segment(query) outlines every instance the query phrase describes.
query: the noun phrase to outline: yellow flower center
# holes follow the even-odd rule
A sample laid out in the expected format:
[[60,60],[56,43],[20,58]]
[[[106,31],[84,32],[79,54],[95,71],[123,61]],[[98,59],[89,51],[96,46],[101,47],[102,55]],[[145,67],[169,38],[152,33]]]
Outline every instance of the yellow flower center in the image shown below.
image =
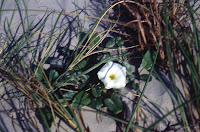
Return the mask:
[[115,80],[116,79],[116,75],[112,73],[109,75],[109,77],[111,80]]

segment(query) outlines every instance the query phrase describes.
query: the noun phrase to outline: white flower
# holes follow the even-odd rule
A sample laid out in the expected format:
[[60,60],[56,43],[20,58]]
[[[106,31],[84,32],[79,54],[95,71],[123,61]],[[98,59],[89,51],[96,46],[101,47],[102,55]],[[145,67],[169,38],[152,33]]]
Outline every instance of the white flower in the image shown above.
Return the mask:
[[100,69],[100,70],[97,74],[99,79],[104,83],[106,89],[116,88],[117,89],[125,87],[126,83],[126,68],[117,63],[113,63],[112,61],[108,62]]

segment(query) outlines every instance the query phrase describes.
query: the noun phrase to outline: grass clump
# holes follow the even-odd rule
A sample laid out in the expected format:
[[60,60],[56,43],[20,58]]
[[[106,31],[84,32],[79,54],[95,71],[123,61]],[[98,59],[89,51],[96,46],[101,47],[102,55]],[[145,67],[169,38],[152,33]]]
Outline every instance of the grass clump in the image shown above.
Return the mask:
[[[200,76],[200,48],[198,23],[199,17],[199,7],[194,6],[197,4],[186,1],[175,2],[159,1],[114,1],[102,14],[99,18],[93,17],[96,20],[88,30],[83,33],[80,25],[77,29],[74,35],[79,38],[77,44],[67,43],[68,40],[73,38],[69,28],[80,22],[81,18],[70,25],[63,25],[59,22],[63,20],[66,14],[81,17],[81,15],[69,13],[52,11],[45,11],[45,14],[38,20],[29,21],[29,12],[38,10],[29,9],[23,0],[23,10],[17,1],[14,9],[3,9],[4,0],[3,0],[0,7],[0,13],[8,12],[12,12],[11,17],[4,20],[4,33],[1,34],[0,53],[1,58],[0,63],[1,89],[5,86],[11,85],[23,93],[23,97],[27,98],[33,104],[32,107],[40,117],[47,131],[51,131],[51,124],[55,124],[57,131],[59,131],[59,127],[56,121],[56,116],[65,121],[70,127],[76,131],[89,131],[88,127],[84,125],[81,116],[81,108],[84,106],[89,106],[97,110],[96,113],[105,115],[126,126],[121,129],[128,132],[132,126],[133,130],[152,131],[156,130],[156,125],[174,112],[181,113],[178,117],[181,121],[179,122],[184,131],[199,131],[199,124],[200,103],[199,96],[200,86],[199,82]],[[139,111],[142,99],[149,83],[152,79],[152,75],[156,76],[168,93],[175,105],[173,109],[168,112],[155,122],[147,126],[143,127],[133,124],[134,119],[139,120]],[[107,90],[102,82],[97,77],[97,73],[103,64],[113,60],[127,68],[127,81],[131,86],[133,91],[137,91],[138,97],[129,120],[120,116],[124,109],[123,104],[118,95],[119,91],[115,89],[111,89]],[[136,78],[132,74],[132,67],[129,63],[136,55],[140,57],[141,64],[143,68],[149,71],[149,73],[140,75],[139,79],[145,82],[144,88],[139,89],[139,83],[136,83]],[[172,79],[173,89],[169,89],[159,75],[156,69],[170,73]],[[106,21],[111,23],[108,28],[101,32],[96,31],[101,21]],[[49,19],[52,15],[56,15],[56,18],[51,29],[46,32],[45,29]],[[20,22],[15,30],[11,28],[16,14],[20,16]],[[114,11],[114,18],[106,19],[106,15],[112,8]],[[106,106],[112,114],[105,113],[100,110]],[[119,33],[108,39],[108,33]],[[181,80],[182,89],[177,86],[177,80]],[[121,28],[120,32],[116,31],[116,27]],[[170,126],[166,126],[165,130],[168,130]],[[2,90],[2,94],[7,91]]]

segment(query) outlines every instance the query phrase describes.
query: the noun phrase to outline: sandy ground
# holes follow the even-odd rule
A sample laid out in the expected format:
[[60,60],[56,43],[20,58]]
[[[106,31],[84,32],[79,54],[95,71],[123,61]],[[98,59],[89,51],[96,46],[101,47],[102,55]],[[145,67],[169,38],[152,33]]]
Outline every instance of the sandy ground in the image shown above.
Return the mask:
[[[71,50],[77,43],[76,32],[78,25],[72,23],[77,23],[77,15],[75,14],[80,14],[81,23],[80,27],[82,27],[81,31],[87,31],[91,25],[94,19],[90,19],[82,15],[87,15],[96,16],[102,13],[102,10],[106,8],[106,2],[94,2],[96,1],[91,2],[86,0],[51,0],[53,1],[45,0],[32,0],[28,2],[28,8],[31,9],[44,10],[42,11],[29,11],[29,21],[34,21],[33,25],[37,23],[43,16],[47,10],[50,11],[57,11],[59,12],[63,10],[67,13],[72,13],[71,15],[66,14],[66,16],[62,16],[63,18],[58,22],[58,26],[64,24],[71,27],[70,32],[66,32],[70,39],[65,40],[72,45],[70,45]],[[28,100],[24,100],[24,98],[20,98],[10,99],[8,102],[4,100],[10,98],[14,94],[21,95],[16,89],[11,86],[7,86],[1,88],[1,92],[2,96],[0,107],[0,130],[4,132],[20,132],[24,131],[28,132],[35,131],[46,131],[37,118],[31,118],[35,116],[34,111],[29,109],[29,104]],[[90,130],[97,132],[115,131],[116,127],[115,121],[107,117],[102,117],[91,112],[83,111],[83,117],[86,127],[89,126]],[[54,13],[49,19],[46,24],[45,29],[42,31],[48,33],[53,26],[59,13]],[[1,14],[0,31],[4,34],[3,24],[4,26],[4,20],[6,19],[10,20],[12,16],[12,12],[4,12]],[[14,16],[11,28],[14,32],[15,31],[20,22],[20,15],[16,12]],[[59,119],[57,117],[57,122],[59,126],[59,131],[74,131]],[[16,4],[14,0],[7,0],[4,5],[2,9],[12,9],[16,8]],[[20,1],[18,6],[22,9],[24,9],[23,3],[24,2]],[[54,124],[51,129],[53,131],[57,131]],[[96,29],[100,31],[104,29],[98,28]],[[48,69],[48,64],[44,66]],[[56,53],[53,57],[57,57]],[[24,117],[20,114],[24,113]],[[91,108],[85,107],[89,110]],[[21,30],[18,35],[23,31]],[[33,57],[32,55],[28,57]],[[24,12],[21,13],[24,15]],[[56,46],[53,48],[56,49]]]

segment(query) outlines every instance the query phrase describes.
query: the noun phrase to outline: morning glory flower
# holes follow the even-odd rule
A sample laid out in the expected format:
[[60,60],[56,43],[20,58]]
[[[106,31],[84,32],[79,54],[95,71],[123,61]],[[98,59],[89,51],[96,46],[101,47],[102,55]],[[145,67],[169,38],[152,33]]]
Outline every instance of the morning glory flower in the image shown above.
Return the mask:
[[115,63],[111,61],[109,62],[107,62],[100,70],[97,74],[99,79],[104,83],[106,89],[110,89],[113,88],[119,89],[125,87],[126,83],[126,68],[123,66],[117,63]]

